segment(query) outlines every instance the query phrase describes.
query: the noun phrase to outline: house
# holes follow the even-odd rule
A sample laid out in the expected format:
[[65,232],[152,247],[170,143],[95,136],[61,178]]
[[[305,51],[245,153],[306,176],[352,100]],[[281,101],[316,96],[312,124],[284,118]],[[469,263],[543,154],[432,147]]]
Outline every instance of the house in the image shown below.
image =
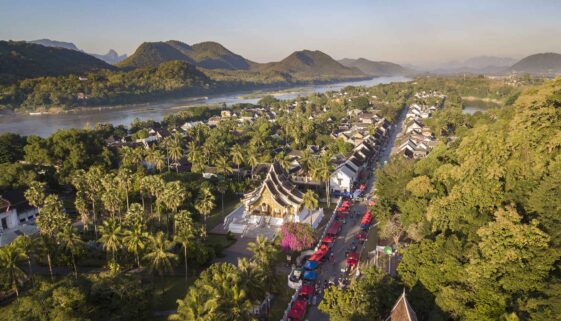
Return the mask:
[[207,122],[209,126],[216,126],[221,122],[222,118],[219,116],[212,116],[214,117],[210,117]]
[[406,131],[407,134],[411,133],[414,130],[420,130],[424,127],[422,123],[421,123],[416,120],[415,119],[412,123],[407,126]]
[[222,110],[221,113],[221,117],[224,118],[228,118],[232,117],[232,111],[230,110]]
[[330,188],[332,192],[350,192],[358,175],[358,167],[351,162],[347,161],[337,167],[333,172],[330,177]]
[[389,317],[384,321],[418,321],[416,314],[411,306],[408,301],[406,297],[405,290],[395,304],[392,309]]
[[185,122],[181,127],[182,130],[187,131],[190,129],[191,129],[200,124],[203,124],[203,122],[199,121],[192,121],[190,122]]
[[37,214],[37,209],[29,204],[24,195],[23,190],[12,190],[4,193],[0,196],[0,231],[14,229],[27,222],[33,222]]

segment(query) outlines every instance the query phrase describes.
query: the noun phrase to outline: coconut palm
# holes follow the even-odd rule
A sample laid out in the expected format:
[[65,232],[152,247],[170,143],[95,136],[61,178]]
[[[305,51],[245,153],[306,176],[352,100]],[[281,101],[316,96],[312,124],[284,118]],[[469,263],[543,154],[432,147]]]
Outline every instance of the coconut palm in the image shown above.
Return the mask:
[[232,147],[230,154],[232,158],[233,163],[237,165],[238,173],[238,180],[240,176],[240,165],[244,163],[245,159],[244,151],[243,151],[242,147],[238,144],[237,144]]
[[216,160],[215,165],[216,168],[218,173],[225,176],[232,173],[234,171],[233,170],[229,164],[228,161],[227,157],[221,156]]
[[138,203],[132,203],[124,218],[123,223],[126,226],[131,228],[136,226],[139,225],[144,226],[145,222],[146,224],[144,209],[142,205]]
[[100,197],[103,190],[103,186],[101,183],[102,178],[105,176],[105,172],[101,167],[97,166],[91,166],[89,170],[82,175],[78,175],[73,183],[78,189],[82,189],[89,198],[92,208],[93,217],[94,233],[96,238],[98,237],[97,228],[97,215],[96,204],[100,201]]
[[101,236],[99,240],[103,245],[103,247],[106,251],[111,252],[113,260],[113,264],[117,264],[116,258],[116,254],[121,248],[123,244],[122,235],[123,233],[122,228],[119,222],[111,218],[104,221],[100,229]]
[[125,197],[127,210],[129,209],[129,193],[132,188],[132,179],[133,179],[131,171],[125,168],[120,168],[117,173],[114,180],[119,190],[121,195]]
[[84,191],[79,190],[76,192],[75,203],[75,207],[78,212],[80,215],[80,221],[82,222],[84,231],[88,231],[89,230],[90,218],[90,212],[87,205],[87,197]]
[[313,162],[311,165],[310,173],[313,178],[319,180],[325,184],[327,201],[328,205],[330,204],[330,187],[329,183],[331,175],[332,168],[330,162],[330,155],[326,155]]
[[310,224],[313,225],[312,216],[313,210],[317,209],[319,205],[319,203],[317,195],[313,190],[307,190],[303,195],[303,199],[304,207],[308,209],[310,220]]
[[203,217],[206,226],[206,221],[209,214],[211,213],[215,206],[214,202],[215,198],[208,186],[202,186],[200,194],[195,204],[195,207],[197,210]]
[[144,255],[143,259],[147,262],[149,271],[151,273],[157,272],[161,277],[166,272],[170,273],[173,272],[173,264],[177,259],[177,255],[169,251],[172,246],[171,242],[165,239],[164,233],[160,231],[156,235],[149,238],[149,252]]
[[38,209],[42,206],[45,199],[45,183],[35,181],[31,181],[29,185],[29,188],[25,191],[24,195],[29,204],[33,206]]
[[164,157],[161,151],[157,149],[149,149],[146,156],[146,161],[150,163],[159,171],[160,171],[164,168],[165,164]]
[[[141,179],[141,190],[148,194],[150,198],[150,211],[152,215],[153,210],[153,206],[154,198],[158,199],[165,187],[165,183],[161,177],[154,175],[150,175],[145,177]],[[157,216],[160,220],[160,209],[158,206],[157,211]]]
[[127,249],[127,251],[135,256],[136,263],[138,268],[141,268],[140,254],[146,247],[149,238],[149,234],[144,230],[141,224],[137,224],[124,232],[123,242],[123,246]]
[[134,168],[138,167],[142,162],[143,158],[143,152],[141,148],[132,148],[126,146],[121,149],[121,155],[122,162],[125,167]]
[[75,257],[81,253],[83,249],[84,243],[81,239],[76,229],[70,224],[67,224],[58,234],[58,240],[61,245],[65,249],[70,253],[75,277],[77,280],[77,267]]
[[3,284],[7,284],[15,290],[16,296],[19,296],[19,289],[18,285],[23,283],[26,279],[26,275],[24,271],[19,267],[20,262],[27,259],[27,256],[17,243],[13,243],[6,246],[0,248],[0,266],[2,267],[0,270],[0,275]]
[[184,253],[185,277],[186,283],[188,279],[188,261],[187,252],[189,244],[195,237],[195,230],[191,215],[188,211],[181,211],[175,215],[174,220],[174,241],[178,243],[182,246]]
[[252,299],[260,299],[264,293],[264,285],[262,276],[263,276],[258,265],[254,262],[249,260],[246,258],[238,258],[238,272],[242,287],[248,291],[249,295]]
[[275,155],[275,159],[284,169],[288,171],[290,166],[290,162],[285,152],[283,151],[282,151]]
[[209,291],[203,291],[197,288],[191,288],[186,296],[183,300],[177,300],[178,306],[177,313],[170,315],[169,320],[172,321],[212,321],[216,320],[216,316],[215,312],[218,307],[217,298],[212,295],[209,295]]
[[43,239],[43,241],[46,246],[46,251],[49,269],[51,277],[53,279],[52,269],[51,250],[58,234],[64,226],[70,224],[69,218],[64,213],[62,204],[57,195],[51,194],[46,197],[40,215],[37,216],[36,222],[40,235]]
[[245,290],[240,288],[238,284],[234,284],[234,286],[228,289],[226,293],[227,311],[224,311],[224,320],[231,321],[253,321],[256,319],[252,316],[251,311],[252,305],[248,298]]
[[[168,182],[165,186],[163,191],[157,202],[161,202],[168,209],[175,213],[184,201],[186,199],[187,195],[184,188],[179,181],[174,181],[172,182]],[[166,215],[167,222],[166,226],[169,230],[169,214]]]
[[178,168],[177,164],[179,161],[183,156],[182,139],[180,135],[176,133],[173,138],[169,145],[167,146],[167,150],[169,157],[173,160],[176,165],[176,172],[178,172]]
[[33,272],[31,259],[37,244],[36,243],[32,237],[28,235],[19,235],[12,243],[17,247],[21,249],[25,255],[27,260],[28,266],[28,272],[31,279],[32,281],[33,279]]

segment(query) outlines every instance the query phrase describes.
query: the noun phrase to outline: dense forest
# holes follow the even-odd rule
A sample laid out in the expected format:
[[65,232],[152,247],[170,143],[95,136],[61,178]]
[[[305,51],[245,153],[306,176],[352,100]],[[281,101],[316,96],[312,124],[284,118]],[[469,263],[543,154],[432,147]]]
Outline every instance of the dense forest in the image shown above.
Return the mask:
[[373,208],[383,225],[392,224],[398,227],[393,232],[403,236],[399,247],[404,256],[398,269],[399,280],[410,290],[412,303],[421,320],[559,320],[561,316],[561,288],[559,262],[561,256],[559,184],[561,180],[561,79],[527,90],[512,105],[473,116],[466,115],[455,125],[465,128],[433,151],[428,157],[417,162],[406,160],[395,160],[378,172],[379,205]]

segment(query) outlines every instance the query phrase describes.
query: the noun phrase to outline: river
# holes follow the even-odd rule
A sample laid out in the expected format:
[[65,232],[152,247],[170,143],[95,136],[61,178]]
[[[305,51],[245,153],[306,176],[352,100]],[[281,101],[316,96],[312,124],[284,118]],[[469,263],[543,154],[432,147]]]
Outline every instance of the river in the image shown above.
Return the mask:
[[358,86],[372,86],[385,83],[410,81],[409,78],[398,76],[392,77],[379,77],[361,81],[332,83],[333,84],[313,85],[290,88],[277,91],[262,91],[258,90],[233,93],[211,96],[206,99],[198,99],[190,98],[162,101],[116,108],[91,107],[91,110],[58,114],[37,115],[5,114],[0,116],[0,132],[11,132],[23,135],[37,135],[43,137],[47,137],[59,129],[80,128],[91,128],[100,123],[110,123],[116,126],[121,125],[127,126],[135,119],[161,121],[164,116],[195,106],[206,104],[222,104],[231,105],[239,103],[256,103],[262,96],[270,94],[279,99],[293,99],[299,96],[306,96],[312,93],[323,93],[328,91],[339,90],[349,85]]

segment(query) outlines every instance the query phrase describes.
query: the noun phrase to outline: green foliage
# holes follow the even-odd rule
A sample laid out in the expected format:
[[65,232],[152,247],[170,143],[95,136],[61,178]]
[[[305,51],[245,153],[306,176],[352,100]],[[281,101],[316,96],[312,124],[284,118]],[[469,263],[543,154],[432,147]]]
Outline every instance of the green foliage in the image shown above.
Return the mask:
[[23,147],[25,146],[26,142],[25,138],[19,135],[10,133],[0,134],[0,163],[12,163],[23,159]]
[[389,314],[393,305],[397,299],[400,293],[399,285],[390,277],[372,266],[364,270],[360,279],[353,280],[350,286],[346,289],[340,289],[333,286],[325,290],[324,298],[319,305],[320,310],[329,315],[329,319],[333,321],[360,321],[385,320]]

